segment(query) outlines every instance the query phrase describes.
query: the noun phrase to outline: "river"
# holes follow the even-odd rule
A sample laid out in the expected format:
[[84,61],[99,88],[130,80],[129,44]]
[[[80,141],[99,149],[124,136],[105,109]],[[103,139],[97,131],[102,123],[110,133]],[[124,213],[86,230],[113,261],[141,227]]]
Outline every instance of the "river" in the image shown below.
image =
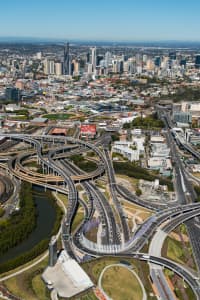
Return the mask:
[[55,208],[53,207],[52,203],[48,200],[47,196],[42,188],[34,186],[33,187],[33,198],[36,205],[37,213],[37,223],[36,227],[32,233],[30,234],[28,238],[18,245],[12,248],[6,253],[0,257],[0,263],[2,263],[14,258],[30,250],[35,246],[42,240],[48,237],[50,237],[51,232],[53,228],[56,216]]

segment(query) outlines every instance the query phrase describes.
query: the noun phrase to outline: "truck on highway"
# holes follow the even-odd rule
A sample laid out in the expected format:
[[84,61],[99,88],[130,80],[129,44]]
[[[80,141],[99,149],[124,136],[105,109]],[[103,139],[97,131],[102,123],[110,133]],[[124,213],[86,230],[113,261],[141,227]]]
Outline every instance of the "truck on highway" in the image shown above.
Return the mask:
[[151,257],[148,255],[142,255],[143,258],[148,259]]

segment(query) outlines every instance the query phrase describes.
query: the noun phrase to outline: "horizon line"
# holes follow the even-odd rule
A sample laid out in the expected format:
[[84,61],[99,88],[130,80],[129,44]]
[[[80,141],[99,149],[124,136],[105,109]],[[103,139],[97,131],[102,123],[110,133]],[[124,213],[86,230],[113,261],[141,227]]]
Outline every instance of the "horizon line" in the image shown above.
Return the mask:
[[3,40],[7,40],[11,41],[18,40],[33,40],[44,41],[44,42],[48,41],[65,42],[63,41],[74,42],[100,42],[119,43],[200,43],[200,40],[188,39],[139,39],[112,39],[104,38],[106,39],[84,38],[67,38],[61,37],[63,38],[50,37],[22,36],[0,36],[0,43],[2,39]]

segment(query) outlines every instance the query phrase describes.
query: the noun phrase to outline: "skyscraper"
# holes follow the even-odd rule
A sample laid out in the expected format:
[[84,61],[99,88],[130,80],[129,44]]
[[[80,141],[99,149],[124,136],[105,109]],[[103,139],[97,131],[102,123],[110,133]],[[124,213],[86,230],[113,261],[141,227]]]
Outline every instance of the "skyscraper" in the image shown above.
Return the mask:
[[160,56],[156,56],[154,59],[154,63],[156,67],[160,67],[161,65],[161,57]]
[[67,75],[71,75],[71,58],[69,44],[68,42],[64,47],[64,74]]
[[200,67],[200,54],[197,54],[195,58],[195,68],[199,69]]
[[62,62],[56,62],[55,65],[55,74],[59,76],[63,74],[63,66]]
[[112,64],[112,56],[110,52],[106,52],[105,55],[105,64],[106,68],[110,65]]
[[94,48],[91,48],[92,55],[91,56],[92,72],[95,73],[96,71],[96,47],[92,47]]
[[54,60],[50,59],[52,60],[48,59],[45,59],[44,64],[44,73],[48,75],[54,75],[55,73],[55,64]]
[[5,91],[5,96],[6,100],[10,100],[14,102],[16,102],[20,101],[21,95],[21,94],[18,88],[12,87],[7,87]]

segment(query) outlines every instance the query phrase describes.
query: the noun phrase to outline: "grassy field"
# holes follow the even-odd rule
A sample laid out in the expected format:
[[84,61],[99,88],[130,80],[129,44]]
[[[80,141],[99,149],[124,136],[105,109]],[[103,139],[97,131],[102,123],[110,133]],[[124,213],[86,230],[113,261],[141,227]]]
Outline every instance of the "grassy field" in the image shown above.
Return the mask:
[[173,284],[175,288],[174,287],[174,292],[178,299],[181,300],[190,299],[194,299],[196,298],[192,290],[188,285],[187,283],[183,281],[181,277],[180,277],[175,274],[171,270],[165,269],[164,268],[164,273],[172,283]]
[[102,287],[103,289],[110,298],[114,300],[119,300],[123,299],[130,300],[134,299],[141,300],[143,296],[142,290],[140,284],[134,274],[132,273],[127,269],[123,267],[117,266],[113,266],[106,270],[103,276],[102,281]]
[[166,257],[172,260],[181,264],[185,264],[191,268],[192,268],[195,270],[196,270],[196,266],[194,260],[190,243],[189,242],[185,242],[185,246],[183,246],[182,242],[176,240],[170,237],[167,237],[164,243],[162,251],[162,256]]
[[[109,265],[113,264],[120,263],[121,260],[125,260],[131,263],[132,266],[134,270],[138,275],[143,283],[146,290],[148,296],[148,300],[152,300],[157,299],[153,296],[150,296],[150,294],[154,294],[153,293],[149,277],[149,269],[148,265],[144,262],[140,261],[134,259],[126,258],[121,259],[116,257],[107,257],[105,258],[101,258],[93,260],[92,261],[81,264],[82,268],[86,271],[89,276],[94,283],[95,284],[99,283],[98,282],[99,277],[104,268]],[[131,298],[136,300],[138,298]]]
[[93,227],[95,228],[89,229],[91,230],[85,233],[86,238],[87,238],[92,241],[96,243],[97,241],[97,237],[98,227]]
[[11,293],[25,300],[49,300],[50,298],[49,291],[47,290],[45,285],[41,278],[41,275],[48,262],[48,259],[44,259],[41,263],[27,271],[18,276],[12,278],[4,282],[5,285]]
[[181,243],[170,238],[168,238],[167,241],[167,257],[171,258],[171,259],[176,261],[180,263],[184,263],[185,258],[184,255],[184,251],[181,245]]
[[200,178],[200,173],[192,173],[193,176]]
[[76,297],[70,298],[73,300],[98,300],[94,293],[92,292],[94,291],[90,291],[84,295]]
[[133,190],[135,190],[139,183],[139,179],[133,178],[134,177],[129,177],[125,175],[118,175],[120,174],[116,175],[116,179],[117,177],[120,181],[120,179],[124,180],[123,179],[125,180],[131,184],[133,188]]
[[66,299],[75,300],[98,300],[98,299],[95,295],[92,289],[88,291],[82,293],[77,296],[76,296],[69,298],[60,298],[59,296],[59,300],[68,300]]
[[73,233],[82,221],[84,218],[84,212],[82,207],[80,206],[78,209],[75,217],[72,224],[72,231]]
[[43,115],[44,118],[48,118],[50,120],[66,120],[73,116],[73,114],[63,113],[59,113],[61,114],[49,114]]
[[140,211],[139,216],[143,219],[145,219],[151,216],[152,214],[153,213],[149,210],[137,205],[124,200],[125,201],[121,201],[121,203],[124,208],[125,209],[131,213],[135,214],[138,211]]
[[64,194],[58,193],[57,192],[57,196],[63,203],[63,204],[67,206],[68,204],[68,196]]

